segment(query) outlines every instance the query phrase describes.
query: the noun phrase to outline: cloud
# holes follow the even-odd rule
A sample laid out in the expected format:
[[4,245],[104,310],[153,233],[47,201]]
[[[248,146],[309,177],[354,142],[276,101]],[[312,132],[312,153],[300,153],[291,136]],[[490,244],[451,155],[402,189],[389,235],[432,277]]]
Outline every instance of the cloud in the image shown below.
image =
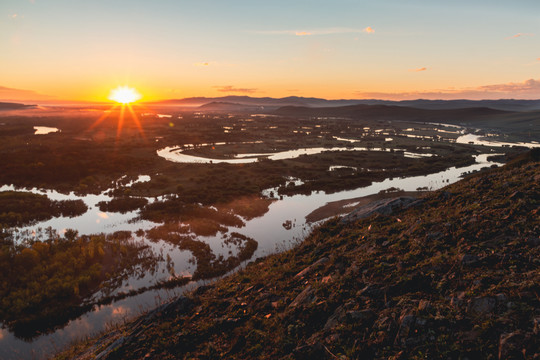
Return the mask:
[[423,67],[414,69],[407,70],[410,72],[419,72],[426,71],[427,69],[426,67]]
[[8,87],[0,86],[0,99],[7,100],[17,101],[34,100],[40,100],[51,99],[51,96],[44,95],[34,91],[30,90],[17,89]]
[[512,36],[506,37],[506,39],[513,39],[521,37],[530,36],[534,36],[534,34],[530,33],[518,33]]
[[520,83],[512,83],[500,84],[481,86],[478,88],[480,91],[501,92],[509,93],[512,92],[535,92],[540,95],[540,80],[530,79]]
[[249,94],[254,93],[258,91],[258,89],[252,88],[236,88],[232,86],[228,85],[226,86],[214,86],[219,92],[236,93],[242,93]]
[[255,33],[267,35],[293,35],[297,36],[320,35],[333,35],[337,34],[358,33],[374,33],[375,31],[372,27],[368,26],[368,27],[362,29],[356,28],[349,28],[337,27],[317,29],[307,30],[276,30],[258,31],[254,31]]
[[18,15],[19,14],[14,13],[16,14],[12,14],[10,17],[13,19],[16,19]]
[[369,27],[364,28],[362,31],[366,33],[370,33],[369,34],[376,32],[375,31],[372,27],[368,26]]
[[468,88],[454,89],[455,88],[444,89],[440,89],[432,91],[419,91],[390,93],[357,91],[356,96],[367,99],[407,100],[420,99],[470,99],[474,100],[489,99],[506,99],[510,98],[519,99],[538,99],[540,92],[540,79],[529,79],[523,82],[486,85]]
[[199,67],[203,67],[214,66],[218,64],[216,61],[201,61],[203,62],[199,62],[192,64],[195,66]]

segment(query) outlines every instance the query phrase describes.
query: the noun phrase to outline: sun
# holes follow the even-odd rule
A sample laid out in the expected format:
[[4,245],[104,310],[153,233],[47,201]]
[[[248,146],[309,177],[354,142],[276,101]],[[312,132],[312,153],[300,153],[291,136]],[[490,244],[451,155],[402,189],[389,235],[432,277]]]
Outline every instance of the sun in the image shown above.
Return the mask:
[[139,100],[142,96],[138,93],[136,89],[125,86],[120,86],[115,89],[111,90],[109,97],[109,99],[123,104],[128,104]]

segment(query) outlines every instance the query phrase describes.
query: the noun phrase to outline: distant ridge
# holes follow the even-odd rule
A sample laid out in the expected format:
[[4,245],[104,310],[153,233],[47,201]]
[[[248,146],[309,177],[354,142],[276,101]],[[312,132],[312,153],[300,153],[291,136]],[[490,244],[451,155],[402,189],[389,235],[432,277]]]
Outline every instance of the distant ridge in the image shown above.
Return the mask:
[[420,120],[424,121],[429,120],[445,120],[475,118],[483,116],[489,116],[500,115],[508,113],[507,111],[499,110],[483,107],[456,109],[445,109],[438,110],[424,109],[401,106],[377,105],[369,105],[362,104],[340,107],[323,107],[319,108],[288,106],[277,109],[274,113],[279,115],[294,116],[344,117],[373,119],[388,120]]
[[198,109],[208,111],[251,111],[258,110],[261,106],[253,105],[243,104],[227,102],[223,102],[215,101],[217,102],[212,102],[199,106]]
[[37,105],[28,105],[17,103],[4,102],[0,102],[0,110],[16,110],[28,108],[33,108]]
[[181,99],[172,99],[149,103],[153,105],[170,105],[196,107],[211,103],[233,103],[239,106],[247,105],[264,107],[268,110],[274,110],[280,107],[287,106],[324,107],[339,107],[353,105],[384,105],[417,108],[431,110],[445,110],[463,108],[481,108],[485,107],[497,110],[514,111],[525,111],[540,110],[540,100],[520,100],[512,99],[490,100],[428,100],[422,99],[398,101],[370,99],[351,99],[329,100],[320,98],[292,96],[280,98],[262,97],[238,96],[225,96],[221,97],[193,97]]

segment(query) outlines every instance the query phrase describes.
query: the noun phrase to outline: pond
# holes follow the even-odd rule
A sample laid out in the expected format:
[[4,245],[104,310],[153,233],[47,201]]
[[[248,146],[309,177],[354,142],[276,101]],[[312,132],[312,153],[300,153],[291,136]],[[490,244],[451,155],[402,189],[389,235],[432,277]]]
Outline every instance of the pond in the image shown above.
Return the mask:
[[58,128],[42,126],[34,126],[33,128],[35,131],[34,135],[45,135],[51,133],[59,132],[60,131]]

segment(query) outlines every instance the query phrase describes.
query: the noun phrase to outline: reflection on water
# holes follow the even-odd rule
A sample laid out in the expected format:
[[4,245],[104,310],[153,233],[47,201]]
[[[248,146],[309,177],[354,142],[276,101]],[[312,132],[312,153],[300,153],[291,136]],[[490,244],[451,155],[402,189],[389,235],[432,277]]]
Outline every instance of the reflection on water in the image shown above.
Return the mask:
[[45,135],[51,133],[58,132],[60,131],[58,128],[42,126],[35,126],[33,127],[35,131],[34,135]]
[[[212,164],[222,163],[237,164],[253,163],[259,161],[259,159],[280,160],[293,159],[305,155],[314,155],[329,151],[335,152],[344,151],[372,151],[389,152],[394,151],[402,154],[406,157],[415,158],[428,156],[429,157],[433,156],[432,154],[414,153],[401,149],[357,147],[322,147],[304,148],[279,152],[259,153],[248,153],[235,155],[234,158],[227,159],[213,158],[199,156],[186,154],[183,149],[175,145],[170,147],[166,147],[157,151],[157,155],[169,161],[180,163],[189,163]],[[335,139],[352,142],[356,142],[357,140],[338,138]]]
[[531,142],[513,142],[515,143],[488,140],[480,135],[470,134],[466,134],[457,138],[456,142],[463,144],[472,144],[489,146],[496,147],[522,146],[529,148],[533,148],[540,147],[540,143],[535,141]]
[[[72,192],[68,194],[60,193],[54,190],[44,190],[35,188],[31,189],[23,189],[17,188],[12,185],[5,185],[0,187],[0,191],[25,191],[46,196],[52,200],[60,201],[63,200],[82,200],[86,204],[88,208],[87,212],[79,216],[73,217],[58,217],[45,221],[15,229],[14,236],[16,240],[24,238],[28,234],[34,234],[39,233],[39,229],[43,229],[51,227],[61,234],[67,229],[76,229],[80,234],[111,233],[115,231],[135,231],[138,229],[151,227],[157,224],[150,221],[146,221],[131,222],[138,215],[138,211],[131,211],[126,213],[108,212],[102,212],[97,205],[100,202],[106,202],[112,199],[108,194],[111,188],[97,195],[91,194],[83,196],[79,196]],[[125,186],[130,186],[136,183],[149,181],[150,177],[146,175],[141,175],[136,180],[128,182]],[[149,202],[162,199],[161,198],[147,198]]]

